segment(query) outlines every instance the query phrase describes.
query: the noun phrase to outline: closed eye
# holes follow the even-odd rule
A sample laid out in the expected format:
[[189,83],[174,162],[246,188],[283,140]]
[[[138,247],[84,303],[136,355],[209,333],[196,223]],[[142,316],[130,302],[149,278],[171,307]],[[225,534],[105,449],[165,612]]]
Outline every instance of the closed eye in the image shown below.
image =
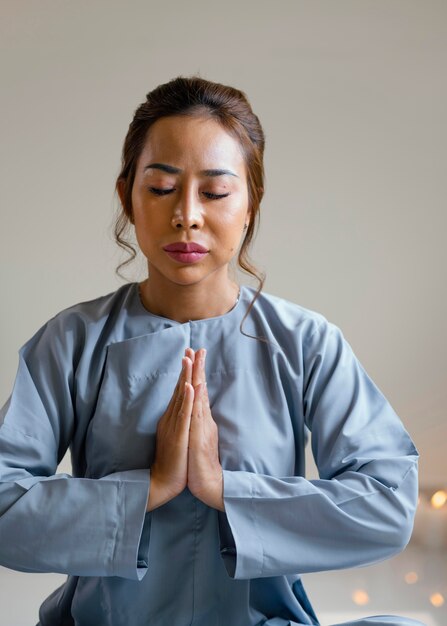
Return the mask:
[[166,195],[175,190],[173,189],[164,189],[149,187],[149,191],[154,194],[159,196]]
[[216,194],[209,192],[203,192],[205,196],[209,198],[210,199],[220,199],[226,197],[230,195],[229,193],[223,194]]
[[[149,187],[149,191],[154,194],[156,195],[163,196],[168,194],[175,190],[175,188],[171,188],[165,189],[159,188]],[[203,192],[203,193],[207,198],[216,200],[219,199],[226,197],[230,195],[229,193],[221,194],[216,194],[209,192]]]

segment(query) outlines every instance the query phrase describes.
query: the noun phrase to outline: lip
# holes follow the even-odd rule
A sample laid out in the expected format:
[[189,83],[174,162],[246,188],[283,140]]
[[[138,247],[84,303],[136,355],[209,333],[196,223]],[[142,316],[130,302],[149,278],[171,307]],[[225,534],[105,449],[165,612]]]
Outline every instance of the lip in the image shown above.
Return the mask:
[[203,252],[194,251],[192,252],[188,252],[168,250],[165,249],[165,252],[173,259],[178,262],[185,264],[195,263],[199,261],[209,253],[207,251]]
[[209,251],[204,247],[197,243],[193,242],[176,242],[163,247],[166,252],[191,253],[206,253]]

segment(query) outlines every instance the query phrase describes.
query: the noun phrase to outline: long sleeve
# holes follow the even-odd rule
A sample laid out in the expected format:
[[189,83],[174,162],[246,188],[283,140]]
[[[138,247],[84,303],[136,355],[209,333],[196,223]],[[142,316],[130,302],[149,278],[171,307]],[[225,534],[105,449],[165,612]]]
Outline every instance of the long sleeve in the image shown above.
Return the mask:
[[308,480],[302,476],[274,476],[244,471],[223,470],[225,512],[219,514],[220,550],[229,575],[235,579],[265,577],[346,568],[371,564],[388,558],[402,550],[408,543],[412,532],[418,492],[417,474],[419,454],[405,428],[389,403],[365,371],[338,327],[325,320],[302,343],[302,370],[300,375],[302,416],[292,416],[303,421],[311,432],[312,451],[319,473],[319,479]]
[[85,338],[69,321],[57,316],[45,324],[19,351],[19,364],[12,393],[0,412],[0,563],[8,568],[29,572],[50,572],[89,576],[115,576],[139,580],[146,574],[149,544],[150,515],[146,510],[150,481],[150,469],[138,469],[113,473],[98,479],[87,478],[55,473],[75,433],[83,437],[74,407],[76,390],[75,371],[80,360]]

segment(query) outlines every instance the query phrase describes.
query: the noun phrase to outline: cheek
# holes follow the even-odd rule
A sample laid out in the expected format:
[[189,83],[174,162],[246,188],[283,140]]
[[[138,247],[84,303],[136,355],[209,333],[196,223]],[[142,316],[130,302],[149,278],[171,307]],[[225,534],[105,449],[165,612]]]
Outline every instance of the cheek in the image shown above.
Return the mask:
[[159,207],[152,207],[149,202],[143,202],[137,197],[135,204],[133,204],[135,221],[135,227],[141,231],[141,234],[145,233],[158,232],[162,227],[163,215]]
[[232,205],[230,204],[222,207],[222,210],[218,211],[214,214],[214,223],[224,231],[227,231],[230,236],[232,236],[242,228],[245,220],[246,210],[242,210],[240,202],[236,203],[238,204]]
[[148,213],[148,212],[141,210],[137,207],[134,208],[134,222],[135,236],[140,249],[148,251],[157,237],[159,230],[156,220],[152,219]]
[[220,242],[223,251],[227,253],[234,253],[237,249],[240,243],[243,230],[244,218],[239,216],[233,217],[231,220],[228,216],[220,218],[218,224],[215,224],[215,233],[216,237]]

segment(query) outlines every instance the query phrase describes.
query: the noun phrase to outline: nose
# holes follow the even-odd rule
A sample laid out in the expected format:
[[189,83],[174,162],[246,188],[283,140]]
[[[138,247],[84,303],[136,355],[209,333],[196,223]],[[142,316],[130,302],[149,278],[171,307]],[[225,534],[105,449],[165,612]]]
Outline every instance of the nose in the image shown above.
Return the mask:
[[190,229],[198,229],[202,228],[204,220],[201,205],[194,189],[185,188],[180,195],[178,204],[174,207],[174,213],[171,222],[174,228],[179,229],[183,228],[187,230]]

